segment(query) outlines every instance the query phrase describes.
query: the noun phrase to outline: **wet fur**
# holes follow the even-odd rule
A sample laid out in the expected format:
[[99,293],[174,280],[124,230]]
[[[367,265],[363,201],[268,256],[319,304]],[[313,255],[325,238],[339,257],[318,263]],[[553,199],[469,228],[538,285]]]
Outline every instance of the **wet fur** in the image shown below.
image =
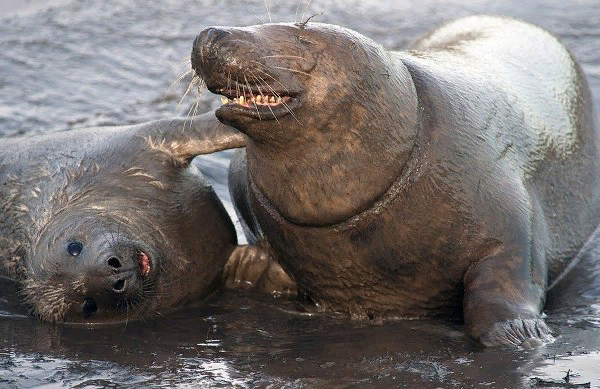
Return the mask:
[[[356,318],[413,317],[463,312],[468,335],[486,345],[529,345],[548,339],[549,330],[540,317],[548,285],[565,270],[600,222],[600,165],[597,121],[585,76],[569,52],[550,34],[537,27],[508,18],[476,16],[449,23],[412,44],[405,52],[389,52],[364,36],[341,27],[312,23],[301,25],[280,24],[220,29],[228,33],[198,36],[191,62],[212,92],[236,75],[237,79],[258,66],[299,96],[293,115],[256,120],[222,106],[216,113],[220,120],[241,130],[251,138],[245,151],[238,152],[230,168],[230,187],[239,213],[246,222],[250,240],[266,240],[285,269],[295,277],[301,291],[326,310],[343,311]],[[290,53],[303,59],[284,58]]]
[[219,136],[224,134],[227,145],[239,144],[245,140],[227,131],[219,132],[224,127],[211,116],[204,116],[193,118],[160,121],[136,126],[83,129],[25,138],[0,140],[0,275],[21,281],[24,300],[31,308],[32,313],[44,320],[63,321],[70,310],[78,310],[86,293],[84,281],[58,264],[51,251],[64,246],[65,234],[100,231],[109,245],[126,236],[146,244],[159,261],[158,277],[144,281],[143,290],[139,296],[116,307],[112,317],[104,317],[100,320],[125,321],[175,307],[208,294],[219,284],[222,268],[236,244],[235,230],[221,203],[195,166],[189,164],[194,155],[219,148]]

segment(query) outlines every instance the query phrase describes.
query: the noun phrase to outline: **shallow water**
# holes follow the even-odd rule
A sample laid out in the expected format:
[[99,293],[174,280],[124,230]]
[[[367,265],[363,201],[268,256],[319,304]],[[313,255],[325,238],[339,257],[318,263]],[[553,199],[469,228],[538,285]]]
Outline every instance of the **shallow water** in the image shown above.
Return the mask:
[[[405,321],[376,325],[325,315],[299,314],[294,302],[228,292],[166,316],[126,325],[87,328],[40,323],[27,316],[19,306],[13,283],[2,280],[0,287],[0,388],[58,387],[81,388],[189,387],[352,388],[356,387],[459,388],[529,388],[534,377],[560,381],[569,369],[570,383],[590,382],[592,387],[600,387],[600,309],[598,287],[584,296],[559,287],[550,301],[556,306],[574,306],[548,311],[548,320],[558,336],[556,342],[536,351],[484,350],[464,338],[460,323],[441,321]],[[0,0],[0,137],[76,127],[133,123],[177,115],[186,115],[197,97],[194,90],[177,106],[190,80],[189,76],[169,92],[169,85],[187,69],[178,65],[188,59],[193,37],[206,25],[248,25],[269,19],[263,1],[121,0],[103,1],[95,0]],[[589,80],[596,103],[600,107],[600,1],[594,0],[571,2],[551,0],[528,1],[440,0],[403,1],[393,6],[383,0],[341,1],[313,0],[306,11],[297,1],[271,0],[271,16],[274,21],[291,21],[323,12],[316,20],[339,24],[357,30],[391,48],[399,48],[440,22],[456,17],[481,12],[509,15],[532,21],[557,33],[581,62]],[[198,160],[231,211],[225,182],[228,152]],[[581,271],[564,280],[564,285],[599,279],[597,272]],[[217,98],[207,93],[199,97],[199,113],[218,105]],[[592,247],[584,260],[597,258],[598,248]]]

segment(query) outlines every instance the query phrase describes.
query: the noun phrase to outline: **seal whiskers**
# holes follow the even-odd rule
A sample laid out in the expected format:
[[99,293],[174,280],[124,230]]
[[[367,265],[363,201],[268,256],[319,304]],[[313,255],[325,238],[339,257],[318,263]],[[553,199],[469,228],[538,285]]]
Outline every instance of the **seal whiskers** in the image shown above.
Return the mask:
[[[273,117],[278,123],[280,127],[282,127],[277,118],[275,114],[270,106],[271,105],[267,105]],[[260,93],[263,98],[264,101],[265,97],[265,96],[262,91],[260,87],[257,84],[257,88],[258,88]],[[254,77],[257,81],[258,79],[252,74],[251,70],[250,72],[252,77]],[[268,101],[268,98],[267,99]]]
[[[284,84],[266,72],[260,69],[255,68],[254,70],[255,70],[262,73],[267,76],[274,81],[284,88],[287,94],[290,95],[291,95],[291,93]],[[264,79],[261,78],[262,81],[265,82]]]
[[[278,101],[280,101],[296,121],[300,124],[301,124],[299,120],[297,119],[292,110],[283,100],[281,96],[261,77],[259,75],[258,79],[250,70],[251,75],[261,83],[267,87],[273,94],[273,95],[277,97]],[[276,117],[272,110],[271,108],[271,112],[273,113],[273,117],[277,118]]]
[[[255,99],[251,99],[252,103],[253,103],[256,110],[258,117],[259,115],[259,120],[262,120],[260,113],[258,109],[257,102],[256,104]],[[246,76],[245,74],[244,77],[245,82],[248,87],[248,90],[250,94],[251,92],[251,88]],[[262,92],[261,95],[262,97]]]
[[180,106],[184,99],[187,95],[192,89],[195,85],[200,85],[198,86],[204,85],[202,78],[195,75],[190,82],[183,95],[177,105],[178,110]]
[[[167,90],[167,92],[173,91],[179,84],[187,75],[193,72],[193,68],[192,70],[190,66],[190,68],[184,72],[178,77],[173,81]],[[188,67],[190,61],[188,59]]]
[[312,77],[314,76],[306,72],[300,70],[289,68],[279,66],[269,65],[269,67],[276,69],[280,69],[285,70],[296,73],[304,75],[305,76]]
[[299,8],[302,4],[302,1],[304,0],[298,0],[298,2],[295,13],[294,22],[295,24],[297,21],[297,19]]
[[[305,7],[301,17],[300,20],[301,22],[304,18],[304,16],[306,12],[312,1],[313,0],[308,0]],[[309,20],[305,21],[308,22],[308,21]]]
[[297,59],[308,60],[304,57],[292,55],[267,55],[269,56],[265,56],[259,57],[259,59],[274,58],[292,58]]

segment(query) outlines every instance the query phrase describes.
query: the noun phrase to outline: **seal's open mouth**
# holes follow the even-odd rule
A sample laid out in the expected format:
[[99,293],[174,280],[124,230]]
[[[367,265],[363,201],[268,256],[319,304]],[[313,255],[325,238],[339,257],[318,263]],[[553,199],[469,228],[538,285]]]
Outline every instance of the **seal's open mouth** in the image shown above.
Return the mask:
[[292,113],[296,103],[297,98],[284,92],[272,91],[268,93],[261,88],[256,87],[257,91],[253,88],[245,87],[240,90],[240,88],[233,89],[231,88],[220,88],[210,91],[221,96],[222,109],[230,110],[233,113],[253,117],[262,120],[274,119]]
[[138,262],[140,269],[141,274],[143,277],[147,277],[150,273],[152,269],[151,261],[149,257],[146,253],[142,251],[138,251]]
[[[216,112],[218,119],[239,129],[249,123],[247,118],[262,120],[276,120],[289,114],[297,121],[295,112],[303,103],[302,97],[307,85],[306,80],[312,77],[311,72],[316,65],[315,52],[298,40],[299,27],[292,25],[272,25],[263,27],[255,26],[246,28],[224,27],[207,27],[194,40],[191,56],[191,65],[196,74],[206,85],[210,92],[221,95],[223,104]],[[264,45],[270,36],[275,38],[273,44]]]

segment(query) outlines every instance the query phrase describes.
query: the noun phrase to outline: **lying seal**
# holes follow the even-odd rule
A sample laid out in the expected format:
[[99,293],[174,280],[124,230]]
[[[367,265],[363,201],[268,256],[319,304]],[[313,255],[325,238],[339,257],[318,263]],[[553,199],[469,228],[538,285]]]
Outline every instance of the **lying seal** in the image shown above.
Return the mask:
[[539,28],[520,21],[500,17],[474,16],[451,22],[412,44],[405,52],[391,52],[359,33],[336,26],[315,23],[262,25],[245,28],[216,27],[204,29],[194,42],[192,65],[211,91],[225,96],[226,102],[215,112],[219,120],[240,130],[251,140],[230,167],[230,187],[238,209],[254,238],[266,240],[285,270],[295,276],[299,289],[325,309],[346,312],[360,318],[387,317],[417,317],[450,312],[462,308],[467,334],[485,345],[510,344],[537,345],[550,335],[541,316],[547,285],[561,274],[600,221],[600,161],[596,120],[586,80],[574,58],[554,36]]
[[222,124],[210,112],[186,123],[184,119],[164,120],[135,126],[82,129],[18,139],[0,139],[0,275],[20,280],[24,297],[34,314],[45,320],[76,322],[118,322],[161,311],[207,295],[219,284],[223,269],[229,257],[234,265],[245,258],[265,258],[264,248],[245,246],[236,247],[236,231],[221,202],[195,165],[189,164],[195,155],[245,145],[245,136]]

